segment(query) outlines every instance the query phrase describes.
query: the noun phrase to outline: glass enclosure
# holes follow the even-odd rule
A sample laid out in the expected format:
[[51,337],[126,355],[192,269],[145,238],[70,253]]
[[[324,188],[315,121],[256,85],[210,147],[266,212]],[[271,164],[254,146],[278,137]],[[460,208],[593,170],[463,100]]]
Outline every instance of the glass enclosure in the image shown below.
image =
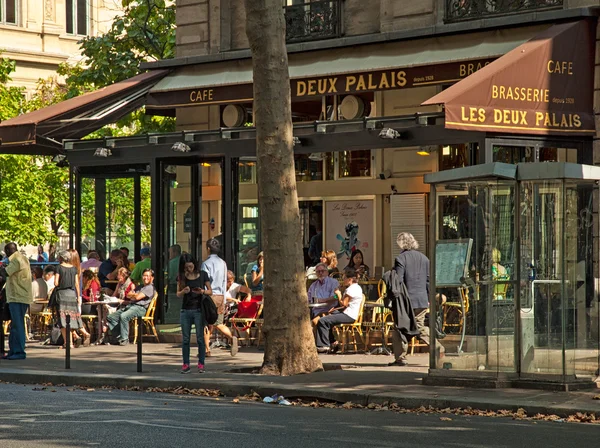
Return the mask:
[[429,177],[436,206],[434,214],[436,247],[433,255],[435,303],[443,317],[442,331],[447,335],[436,342],[445,348],[445,357],[432,356],[432,374],[443,371],[445,375],[471,371],[496,376],[501,374],[523,378],[544,376],[551,380],[569,381],[590,378],[598,369],[600,315],[595,287],[598,276],[598,186],[596,181],[600,176],[599,168],[565,163],[523,163],[512,165],[495,163],[459,169],[436,183],[437,172]]

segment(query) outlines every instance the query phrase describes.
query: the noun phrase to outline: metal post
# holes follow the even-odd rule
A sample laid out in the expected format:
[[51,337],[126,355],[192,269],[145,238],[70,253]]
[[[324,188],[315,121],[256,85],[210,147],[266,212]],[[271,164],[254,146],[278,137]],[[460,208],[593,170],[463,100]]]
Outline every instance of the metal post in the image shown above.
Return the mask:
[[137,347],[137,372],[142,372],[142,350],[143,328],[143,320],[142,316],[138,316],[137,321],[138,330]]
[[70,315],[66,314],[65,342],[64,340],[65,346],[65,352],[66,356],[65,361],[65,369],[70,369],[70,356],[71,336]]

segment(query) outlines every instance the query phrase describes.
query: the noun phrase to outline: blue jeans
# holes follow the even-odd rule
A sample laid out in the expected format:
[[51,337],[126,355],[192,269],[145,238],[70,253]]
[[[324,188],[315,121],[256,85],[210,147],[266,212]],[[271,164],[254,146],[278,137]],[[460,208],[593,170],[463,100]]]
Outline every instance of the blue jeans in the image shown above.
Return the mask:
[[118,325],[120,325],[120,339],[129,341],[129,321],[135,318],[146,315],[146,309],[142,306],[134,304],[130,304],[123,309],[117,311],[111,314],[107,318],[107,324],[109,329],[112,330]]
[[12,359],[26,359],[25,344],[26,337],[25,332],[24,317],[27,311],[29,305],[22,303],[8,303],[9,310],[11,315],[11,321],[9,339],[9,348],[8,357]]
[[195,327],[198,349],[198,361],[201,365],[205,363],[205,356],[204,327],[205,327],[204,320],[201,310],[197,309],[190,310],[182,309],[180,313],[180,320],[182,332],[182,355],[184,364],[190,364],[190,344],[192,323]]

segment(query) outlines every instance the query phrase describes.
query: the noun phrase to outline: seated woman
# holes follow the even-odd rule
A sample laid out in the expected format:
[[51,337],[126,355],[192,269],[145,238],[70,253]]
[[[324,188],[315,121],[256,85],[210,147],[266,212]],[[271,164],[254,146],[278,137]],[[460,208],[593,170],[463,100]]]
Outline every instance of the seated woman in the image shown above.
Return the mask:
[[129,293],[135,291],[135,285],[129,277],[131,272],[125,267],[120,267],[117,272],[117,277],[118,283],[113,293],[113,297],[108,297],[107,301],[108,303],[98,306],[98,337],[96,345],[102,345],[106,343],[104,336],[108,329],[107,316],[116,311],[116,307],[110,304],[122,303],[126,300]]
[[346,288],[342,298],[340,299],[337,307],[331,308],[326,316],[320,318],[317,325],[316,344],[318,353],[335,352],[340,345],[336,343],[332,343],[333,339],[332,328],[337,325],[354,323],[358,319],[362,302],[363,294],[361,287],[357,283],[357,275],[355,270],[347,267],[344,271],[344,285]]
[[368,266],[364,262],[364,257],[363,252],[357,249],[352,252],[348,265],[345,267],[354,269],[356,273],[358,278],[369,278],[370,270]]
[[262,251],[258,254],[257,263],[253,266],[252,271],[252,281],[250,287],[253,296],[263,296],[263,283],[264,261],[264,255]]
[[321,255],[320,262],[326,264],[329,274],[329,275],[339,273],[337,257],[335,251],[332,250],[322,251]]
[[95,302],[99,300],[100,296],[100,290],[101,288],[99,280],[95,272],[91,270],[87,269],[82,274],[83,285],[82,296],[82,304],[81,311],[82,315],[86,315],[95,314],[95,311],[90,304],[90,302]]

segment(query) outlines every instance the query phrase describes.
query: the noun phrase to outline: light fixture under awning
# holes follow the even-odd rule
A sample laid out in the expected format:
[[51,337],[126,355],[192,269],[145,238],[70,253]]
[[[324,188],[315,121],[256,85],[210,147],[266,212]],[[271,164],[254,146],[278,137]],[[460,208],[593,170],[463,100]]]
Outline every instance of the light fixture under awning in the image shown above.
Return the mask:
[[445,104],[445,128],[523,134],[564,135],[591,135],[595,133],[595,124],[593,106],[595,56],[595,20],[583,20],[555,25],[478,71],[421,104],[424,105]]

